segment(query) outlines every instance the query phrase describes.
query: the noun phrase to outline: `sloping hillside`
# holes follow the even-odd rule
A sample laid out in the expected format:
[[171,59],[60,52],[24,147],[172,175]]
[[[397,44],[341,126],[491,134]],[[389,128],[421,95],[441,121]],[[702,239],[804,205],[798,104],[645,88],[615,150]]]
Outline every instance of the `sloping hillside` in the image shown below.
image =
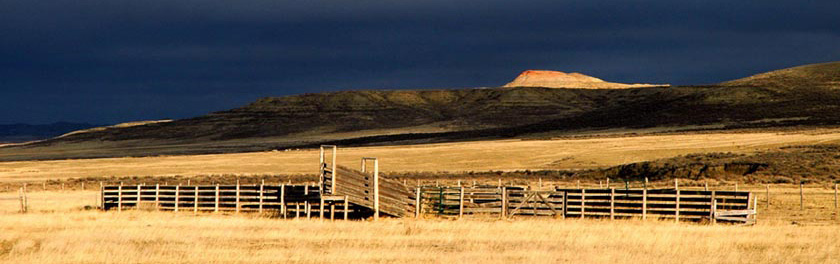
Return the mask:
[[788,88],[806,87],[829,88],[840,89],[840,62],[828,62],[830,63],[811,64],[763,73],[722,83],[726,86],[750,86],[765,87]]
[[0,160],[40,159],[240,152],[316,145],[320,143],[337,143],[345,145],[415,143],[519,137],[541,137],[597,130],[664,128],[659,130],[787,127],[794,126],[840,126],[840,91],[836,83],[840,76],[840,62],[792,68],[741,79],[713,86],[663,87],[628,89],[565,89],[530,87],[447,90],[349,91],[265,98],[240,108],[210,114],[196,118],[128,127],[116,127],[73,134],[24,146],[0,148]]

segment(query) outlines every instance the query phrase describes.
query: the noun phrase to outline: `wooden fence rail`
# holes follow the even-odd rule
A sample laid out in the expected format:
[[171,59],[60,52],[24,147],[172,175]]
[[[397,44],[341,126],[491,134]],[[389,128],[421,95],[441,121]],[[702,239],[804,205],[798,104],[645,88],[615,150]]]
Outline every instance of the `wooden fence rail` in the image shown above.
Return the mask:
[[544,216],[581,218],[594,217],[615,219],[620,218],[641,218],[672,219],[676,221],[692,221],[709,220],[713,222],[718,220],[748,223],[755,223],[755,209],[751,202],[755,200],[750,192],[661,189],[565,189],[561,188],[539,191],[529,190],[525,187],[509,186],[438,187],[425,186],[416,189],[416,216],[427,215],[450,216],[477,215],[497,215],[501,218],[519,216]]
[[155,185],[135,185],[103,186],[101,190],[101,209],[107,210],[143,209],[182,212],[238,212],[272,213],[280,217],[310,217],[314,215],[321,216],[328,213],[332,218],[337,214],[346,218],[355,216],[362,210],[356,206],[346,203],[344,198],[340,201],[331,201],[322,199],[317,185],[179,185],[175,186]]

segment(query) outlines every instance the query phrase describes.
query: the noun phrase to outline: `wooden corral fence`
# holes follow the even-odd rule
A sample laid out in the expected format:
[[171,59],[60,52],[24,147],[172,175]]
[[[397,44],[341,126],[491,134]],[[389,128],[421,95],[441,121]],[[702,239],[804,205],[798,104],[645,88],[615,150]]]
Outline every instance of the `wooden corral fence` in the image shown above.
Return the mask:
[[[377,220],[380,215],[399,217],[413,215],[412,193],[406,186],[395,180],[379,177],[378,160],[374,158],[363,158],[361,170],[355,170],[335,164],[337,148],[333,146],[321,146],[320,179],[318,185],[264,185],[165,185],[103,186],[101,192],[101,209],[106,210],[116,210],[121,211],[128,208],[174,211],[211,212],[253,212],[262,213],[269,212],[283,218],[292,217],[316,217],[335,219],[336,215],[345,219],[372,217]],[[332,158],[330,163],[325,157],[325,148],[332,148]],[[366,172],[367,161],[373,161],[374,169],[371,173]]]
[[504,218],[544,216],[563,218],[610,218],[671,219],[675,221],[719,221],[752,224],[756,221],[756,200],[749,191],[716,191],[661,189],[570,189],[558,188],[547,190],[530,190],[526,187],[508,186],[438,187],[425,186],[415,189],[415,217],[426,215],[447,216],[482,215]]

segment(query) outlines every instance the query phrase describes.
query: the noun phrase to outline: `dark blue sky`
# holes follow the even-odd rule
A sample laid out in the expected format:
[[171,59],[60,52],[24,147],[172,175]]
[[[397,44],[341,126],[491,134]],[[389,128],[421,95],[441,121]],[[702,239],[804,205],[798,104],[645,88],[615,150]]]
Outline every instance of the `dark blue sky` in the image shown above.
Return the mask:
[[317,0],[295,1],[143,0],[52,0],[46,1],[0,0],[0,123],[48,123],[58,121],[113,123],[135,120],[190,117],[243,105],[260,97],[352,89],[394,89],[499,86],[511,80],[524,69],[546,69],[581,72],[610,81],[685,84],[715,83],[769,70],[804,64],[840,60],[840,1],[678,1],[666,0],[644,1],[502,1],[492,0],[470,1],[446,0],[337,1]]

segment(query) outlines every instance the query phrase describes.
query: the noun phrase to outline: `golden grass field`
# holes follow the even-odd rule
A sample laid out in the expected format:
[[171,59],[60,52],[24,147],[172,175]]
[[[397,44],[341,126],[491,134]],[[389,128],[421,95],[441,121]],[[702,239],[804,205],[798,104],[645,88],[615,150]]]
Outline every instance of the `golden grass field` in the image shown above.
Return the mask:
[[[386,219],[380,222],[356,221],[281,220],[247,214],[182,214],[148,211],[106,212],[83,209],[98,204],[98,186],[87,186],[88,190],[44,191],[33,185],[29,194],[30,212],[18,214],[19,203],[15,192],[0,192],[0,263],[321,263],[325,262],[378,263],[448,263],[452,262],[525,263],[834,263],[840,262],[840,222],[834,202],[833,186],[809,184],[805,190],[805,209],[800,211],[798,185],[771,185],[769,208],[764,185],[739,186],[739,190],[751,190],[758,196],[758,225],[750,227],[634,220],[518,219],[513,221],[478,218],[455,220],[429,219]],[[339,148],[339,163],[354,166],[362,156],[379,157],[384,171],[472,171],[536,169],[584,169],[700,152],[752,152],[792,145],[840,142],[840,130],[817,133],[746,133],[642,136],[634,137],[519,141],[513,140],[379,147]],[[315,174],[317,167],[317,150],[302,150],[237,154],[79,160],[0,162],[0,183],[12,184],[78,177],[147,175],[151,176],[229,174]],[[733,190],[731,183],[715,181],[711,188],[718,190]],[[571,187],[576,182],[545,183]],[[671,186],[673,182],[654,182],[653,186]],[[686,188],[699,188],[697,183],[685,182]],[[595,187],[599,182],[582,182],[584,186]]]
[[[726,133],[662,135],[576,139],[534,140],[504,140],[398,146],[339,148],[339,164],[355,165],[361,157],[380,157],[382,171],[387,172],[440,171],[536,170],[541,169],[587,169],[656,159],[701,152],[725,152],[748,153],[791,145],[829,143],[840,143],[840,130],[828,130],[790,133]],[[224,175],[313,174],[317,174],[318,150],[296,150],[292,151],[260,152],[233,154],[91,159],[44,161],[0,162],[0,181],[11,182],[102,176]]]
[[[632,220],[565,219],[501,220],[478,218],[455,220],[427,219],[387,219],[378,222],[358,221],[281,220],[246,214],[199,214],[146,211],[104,212],[81,209],[86,205],[96,205],[97,191],[30,192],[30,214],[16,213],[17,201],[0,199],[0,263],[320,263],[324,262],[363,263],[449,263],[453,262],[486,263],[537,262],[558,263],[798,263],[837,263],[840,259],[840,225],[833,210],[832,193],[828,188],[806,188],[806,210],[799,211],[798,188],[787,185],[772,185],[770,209],[765,208],[764,197],[759,194],[759,224],[752,227]],[[757,191],[763,190],[763,186],[746,186]],[[14,195],[5,192],[0,198]]]

